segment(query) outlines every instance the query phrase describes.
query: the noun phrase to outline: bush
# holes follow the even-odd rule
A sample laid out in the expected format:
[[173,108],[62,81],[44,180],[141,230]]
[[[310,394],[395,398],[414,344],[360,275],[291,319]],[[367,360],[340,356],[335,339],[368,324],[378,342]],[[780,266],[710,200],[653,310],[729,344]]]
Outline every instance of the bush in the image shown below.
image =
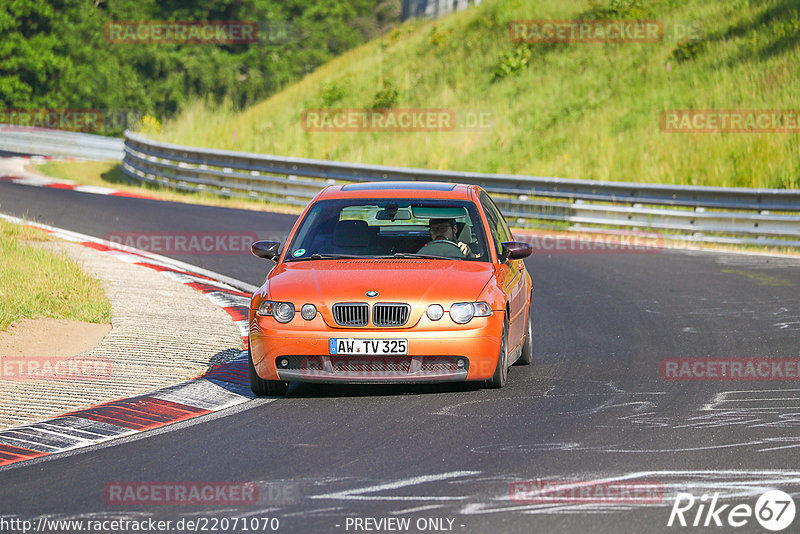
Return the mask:
[[335,82],[322,82],[319,97],[321,103],[321,107],[328,108],[332,107],[339,103],[345,96],[346,92],[344,87]]
[[382,87],[376,92],[371,108],[374,109],[386,109],[394,107],[396,105],[399,95],[398,91],[390,80],[385,80]]
[[532,51],[530,47],[525,45],[520,45],[509,51],[505,51],[500,54],[499,62],[494,71],[493,76],[493,80],[498,80],[516,74],[525,68],[529,64],[532,57]]
[[675,49],[671,53],[671,57],[677,61],[682,62],[688,61],[694,58],[704,50],[705,46],[705,41],[699,40],[687,40],[679,43]]

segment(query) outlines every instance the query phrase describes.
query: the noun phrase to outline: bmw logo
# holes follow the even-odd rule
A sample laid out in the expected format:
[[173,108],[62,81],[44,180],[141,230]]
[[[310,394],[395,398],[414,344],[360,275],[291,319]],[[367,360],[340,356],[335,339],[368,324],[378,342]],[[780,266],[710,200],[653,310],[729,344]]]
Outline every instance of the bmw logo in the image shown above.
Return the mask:
[[372,298],[376,297],[378,296],[378,292],[373,290],[369,290],[371,291],[366,292],[366,296]]

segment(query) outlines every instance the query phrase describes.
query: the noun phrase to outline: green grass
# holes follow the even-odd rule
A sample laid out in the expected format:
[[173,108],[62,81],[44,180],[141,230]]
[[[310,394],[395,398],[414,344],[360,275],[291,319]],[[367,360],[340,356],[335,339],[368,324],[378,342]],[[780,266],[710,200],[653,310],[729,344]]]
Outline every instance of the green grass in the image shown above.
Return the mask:
[[98,281],[83,272],[79,266],[65,255],[48,251],[28,243],[50,240],[50,236],[42,231],[0,220],[0,332],[21,318],[35,319],[41,317],[76,320],[97,323],[111,323],[111,308]]
[[[797,90],[800,85],[800,11],[795,0],[486,0],[482,4],[433,22],[412,20],[384,36],[336,58],[278,94],[242,112],[233,111],[230,106],[212,107],[198,100],[165,126],[158,138],[175,143],[283,155],[380,164],[591,179],[698,185],[791,188],[800,187],[800,135],[779,133],[665,133],[660,130],[660,112],[670,109],[798,109]],[[580,19],[639,18],[672,21],[698,21],[705,33],[701,40],[685,43],[669,37],[658,43],[562,44],[513,44],[508,37],[508,22],[519,19]],[[486,131],[317,133],[302,129],[301,113],[308,108],[370,108],[379,105],[401,108],[442,108],[491,111],[495,125]]]
[[36,170],[50,177],[66,179],[85,185],[107,187],[167,201],[263,211],[298,214],[302,211],[300,207],[256,200],[223,197],[207,192],[195,193],[171,189],[155,184],[134,182],[123,173],[118,162],[110,161],[55,161],[35,165]]

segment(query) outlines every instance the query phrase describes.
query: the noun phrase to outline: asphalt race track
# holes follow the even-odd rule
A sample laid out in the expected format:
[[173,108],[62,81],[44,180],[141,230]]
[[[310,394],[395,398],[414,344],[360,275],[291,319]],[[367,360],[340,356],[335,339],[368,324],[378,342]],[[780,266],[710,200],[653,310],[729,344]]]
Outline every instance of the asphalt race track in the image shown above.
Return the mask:
[[[741,503],[754,507],[758,496],[769,489],[800,493],[800,386],[797,381],[670,381],[660,378],[660,361],[669,358],[798,358],[800,350],[800,260],[751,255],[664,250],[647,254],[535,254],[526,261],[534,281],[534,363],[510,369],[508,386],[501,390],[483,390],[464,385],[388,386],[294,385],[287,396],[271,402],[256,400],[230,410],[127,439],[0,470],[0,514],[27,519],[150,518],[154,519],[264,517],[279,519],[278,532],[307,533],[390,531],[356,519],[410,518],[409,532],[661,532],[730,531],[731,527],[666,527],[677,492],[691,492],[699,501],[684,517],[694,522],[701,495],[720,492],[719,505],[730,505],[719,517],[725,522],[729,509]],[[96,195],[0,182],[0,211],[102,238],[109,232],[256,232],[261,238],[286,236],[295,216]],[[216,506],[127,506],[106,503],[106,484],[136,481],[257,482],[260,489],[258,503]],[[536,480],[563,483],[612,479],[659,486],[664,497],[645,503],[629,499],[534,499],[509,491]],[[181,255],[176,258],[258,286],[264,278],[268,263],[249,255]],[[737,532],[767,532],[753,516]]]

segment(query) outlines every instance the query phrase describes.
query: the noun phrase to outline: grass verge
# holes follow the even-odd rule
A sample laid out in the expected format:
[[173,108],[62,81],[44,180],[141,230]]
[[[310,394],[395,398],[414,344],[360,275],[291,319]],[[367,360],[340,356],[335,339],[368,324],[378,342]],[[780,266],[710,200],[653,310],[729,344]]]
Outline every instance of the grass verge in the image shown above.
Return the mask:
[[80,268],[77,263],[64,255],[45,250],[31,243],[53,240],[44,231],[0,220],[0,332],[21,318],[35,319],[41,317],[76,320],[97,323],[111,323],[111,307],[100,284]]

